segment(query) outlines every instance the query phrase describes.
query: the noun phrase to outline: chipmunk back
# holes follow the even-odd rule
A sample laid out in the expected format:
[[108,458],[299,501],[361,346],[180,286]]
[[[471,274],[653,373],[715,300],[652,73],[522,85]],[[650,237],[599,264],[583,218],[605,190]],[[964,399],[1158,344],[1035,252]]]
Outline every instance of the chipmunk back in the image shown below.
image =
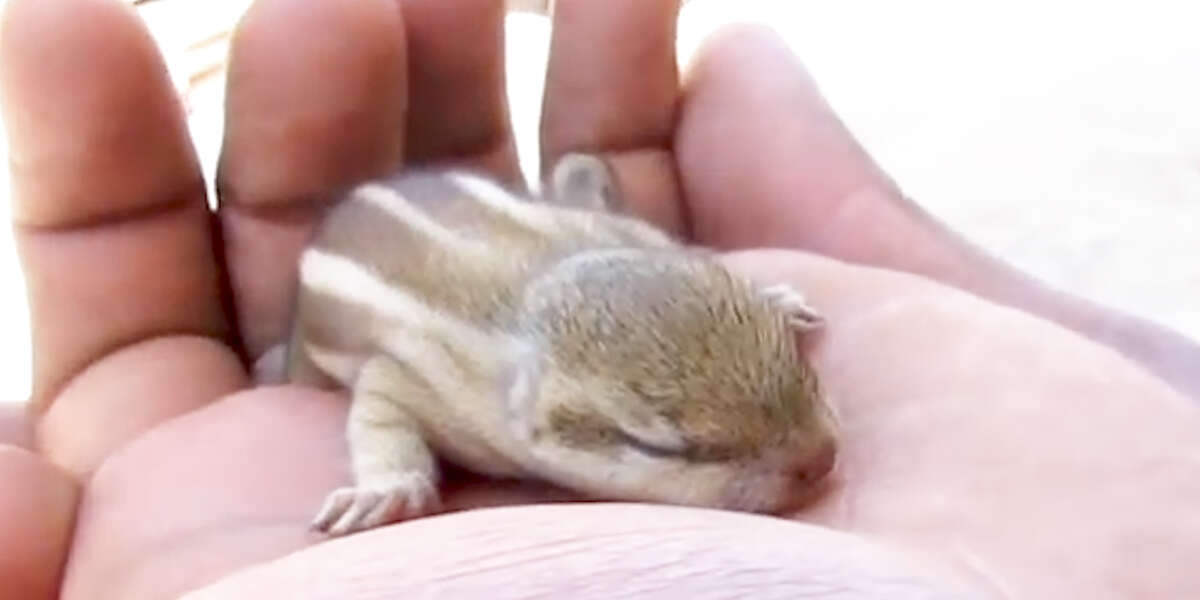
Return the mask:
[[569,154],[556,165],[546,199],[519,197],[483,176],[455,170],[413,172],[357,186],[330,212],[302,256],[293,330],[288,346],[287,375],[292,382],[349,388],[352,398],[347,428],[355,484],[331,492],[313,525],[335,536],[438,510],[438,457],[487,475],[545,480],[597,498],[651,501],[757,511],[779,510],[803,495],[832,467],[836,446],[835,423],[813,371],[797,350],[796,334],[820,327],[821,319],[800,294],[785,286],[762,287],[734,275],[705,251],[684,246],[650,225],[612,210],[621,203],[608,168],[596,157]]

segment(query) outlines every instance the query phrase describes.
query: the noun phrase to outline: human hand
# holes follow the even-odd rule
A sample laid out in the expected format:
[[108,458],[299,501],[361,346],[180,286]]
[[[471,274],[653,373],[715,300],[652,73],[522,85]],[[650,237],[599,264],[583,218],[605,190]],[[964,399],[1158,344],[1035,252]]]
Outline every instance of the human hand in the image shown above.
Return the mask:
[[[288,387],[250,389],[238,350],[252,357],[280,339],[296,255],[323,199],[343,184],[406,164],[461,160],[516,180],[517,170],[500,84],[500,6],[485,0],[405,0],[402,20],[389,2],[259,1],[234,40],[220,181],[222,206],[214,229],[181,114],[151,44],[135,20],[114,2],[9,0],[2,40],[4,104],[14,166],[15,219],[31,297],[36,353],[35,415],[40,455],[13,449],[0,453],[3,478],[25,494],[0,509],[0,545],[30,561],[5,580],[52,586],[69,547],[64,597],[170,597],[244,568],[216,597],[240,597],[472,590],[522,595],[553,589],[698,591],[734,581],[738,590],[830,590],[870,597],[957,583],[1021,596],[1162,597],[1196,590],[1182,562],[1200,537],[1191,509],[1200,498],[1196,409],[1111,353],[1044,323],[923,280],[789,252],[763,251],[729,256],[746,273],[795,283],[830,316],[830,328],[813,346],[813,358],[845,421],[842,460],[827,497],[796,517],[830,529],[794,526],[784,521],[666,507],[542,506],[425,519],[326,543],[304,528],[325,493],[348,479],[343,436],[344,396]],[[918,252],[876,220],[904,214],[861,199],[893,194],[885,179],[838,125],[792,58],[769,35],[742,30],[710,43],[682,92],[675,81],[671,2],[560,0],[542,138],[549,157],[568,149],[608,150],[637,211],[704,244],[769,244],[787,236]],[[562,499],[556,490],[465,479],[453,482],[446,499],[453,508]],[[733,205],[759,220],[722,221]],[[59,468],[84,480],[77,512],[74,483]],[[916,579],[923,566],[934,584]]]

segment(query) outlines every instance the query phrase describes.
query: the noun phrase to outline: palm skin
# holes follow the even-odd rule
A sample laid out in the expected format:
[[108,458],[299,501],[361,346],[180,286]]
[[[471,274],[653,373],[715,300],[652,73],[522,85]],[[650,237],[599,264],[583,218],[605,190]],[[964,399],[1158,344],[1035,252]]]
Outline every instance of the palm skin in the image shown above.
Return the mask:
[[[501,3],[495,0],[258,1],[234,35],[216,215],[205,207],[204,188],[182,115],[156,51],[132,12],[109,0],[9,0],[2,29],[3,99],[13,164],[14,222],[30,294],[36,363],[30,415],[10,417],[0,470],[11,491],[0,502],[0,577],[18,597],[159,598],[196,589],[196,597],[239,597],[502,591],[515,597],[545,589],[666,590],[685,597],[729,582],[775,592],[806,589],[871,597],[964,590],[1021,597],[1143,598],[1200,596],[1200,579],[1186,567],[1200,545],[1200,417],[1194,404],[1117,352],[1040,318],[969,295],[1005,301],[1041,294],[1037,287],[963,244],[906,201],[839,124],[795,59],[768,31],[737,27],[712,38],[682,79],[675,70],[673,0],[558,1],[541,137],[545,159],[575,149],[607,152],[637,212],[696,242],[728,249],[731,264],[754,278],[792,283],[829,316],[829,327],[811,345],[812,356],[844,423],[843,457],[824,497],[789,521],[661,506],[528,504],[572,499],[561,490],[457,476],[445,490],[450,509],[522,504],[502,511],[462,511],[327,542],[305,528],[326,492],[348,481],[344,395],[292,387],[251,388],[244,365],[282,337],[297,253],[325,200],[349,182],[409,165],[452,163],[479,166],[516,182],[518,169],[502,91]],[[27,424],[37,443],[19,443]]]

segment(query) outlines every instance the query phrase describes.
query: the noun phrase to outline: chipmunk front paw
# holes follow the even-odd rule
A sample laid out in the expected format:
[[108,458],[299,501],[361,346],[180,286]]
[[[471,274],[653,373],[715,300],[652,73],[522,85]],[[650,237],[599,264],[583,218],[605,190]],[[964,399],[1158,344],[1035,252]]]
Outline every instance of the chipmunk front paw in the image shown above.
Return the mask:
[[312,528],[335,537],[365,530],[396,521],[427,515],[437,510],[440,502],[437,490],[430,478],[418,473],[401,475],[392,481],[339,488],[330,493],[312,523]]

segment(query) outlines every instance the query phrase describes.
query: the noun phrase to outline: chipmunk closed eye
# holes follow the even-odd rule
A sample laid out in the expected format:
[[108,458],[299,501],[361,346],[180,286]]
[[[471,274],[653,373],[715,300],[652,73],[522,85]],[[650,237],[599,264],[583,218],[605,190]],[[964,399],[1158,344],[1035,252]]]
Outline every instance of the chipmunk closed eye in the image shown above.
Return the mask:
[[331,493],[313,521],[316,529],[339,535],[438,511],[438,458],[487,475],[544,480],[596,498],[659,502],[769,512],[790,506],[832,468],[836,451],[835,421],[813,371],[798,350],[796,335],[821,327],[823,321],[798,292],[786,286],[761,287],[732,274],[708,253],[688,248],[646,223],[620,213],[619,189],[601,158],[570,154],[556,164],[545,199],[521,197],[482,176],[460,170],[414,171],[357,186],[330,212],[301,257],[293,327],[286,354],[287,378],[294,382],[349,389],[352,397],[347,429],[354,482]]

